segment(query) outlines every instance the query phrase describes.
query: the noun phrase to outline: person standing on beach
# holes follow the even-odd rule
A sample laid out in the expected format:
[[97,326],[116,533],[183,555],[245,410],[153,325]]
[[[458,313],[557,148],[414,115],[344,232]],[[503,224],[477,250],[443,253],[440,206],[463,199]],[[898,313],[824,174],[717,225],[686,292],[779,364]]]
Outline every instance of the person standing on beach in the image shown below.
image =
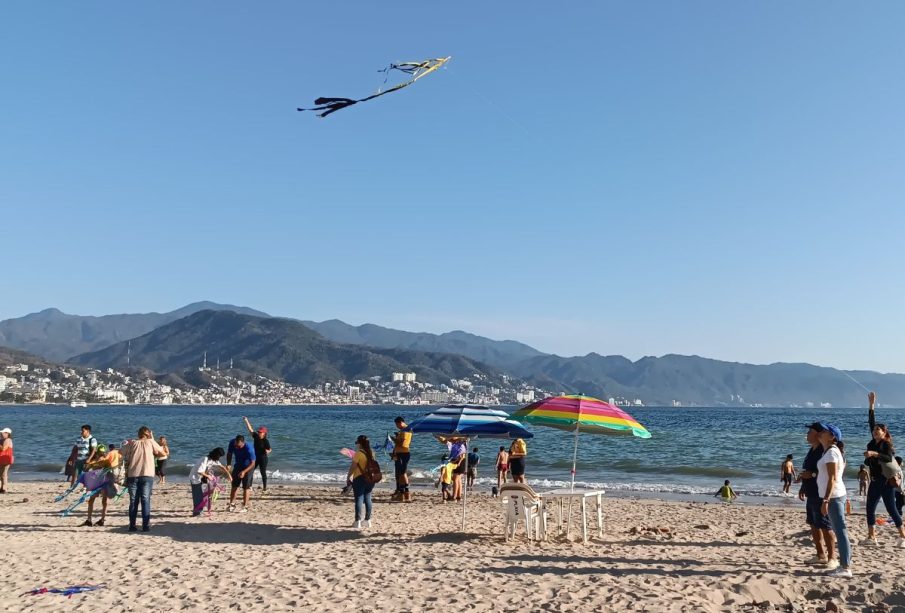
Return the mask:
[[256,458],[254,447],[247,444],[243,435],[237,435],[234,440],[230,441],[227,452],[227,466],[235,456],[235,463],[233,467],[229,502],[227,506],[227,511],[236,511],[235,500],[238,487],[241,485],[243,489],[243,508],[238,512],[247,513],[254,472],[256,464]]
[[509,457],[509,466],[512,477],[514,483],[525,483],[526,458],[527,452],[527,445],[523,439],[517,437],[510,446]]
[[480,462],[480,457],[478,453],[478,448],[476,445],[472,451],[468,453],[467,461],[468,461],[466,480],[467,488],[473,488],[477,475],[477,468]]
[[266,494],[267,488],[267,469],[269,456],[272,450],[270,443],[267,437],[268,433],[268,429],[262,425],[255,431],[247,417],[242,417],[248,431],[252,436],[257,468],[259,469],[262,481],[262,494]]
[[507,482],[507,474],[509,470],[509,453],[504,446],[500,446],[498,454],[496,458],[497,484],[498,491],[502,485]]
[[374,486],[365,476],[369,462],[377,462],[366,435],[359,435],[356,440],[357,449],[347,474],[347,484],[351,486],[354,494],[355,514],[353,529],[371,528],[372,506],[372,493]]
[[821,514],[829,517],[830,524],[835,535],[838,549],[838,567],[828,564],[829,576],[837,578],[851,578],[851,547],[845,517],[846,488],[843,482],[843,475],[845,466],[843,440],[841,430],[833,424],[825,424],[823,430],[817,434],[824,451],[817,465],[817,480],[818,492],[821,499]]
[[808,426],[806,438],[810,448],[804,459],[801,470],[798,475],[801,484],[798,495],[799,499],[806,502],[806,521],[811,529],[811,534],[817,553],[815,557],[810,559],[808,563],[826,565],[833,568],[838,567],[839,563],[835,555],[835,538],[828,516],[822,514],[821,510],[822,502],[817,486],[818,462],[823,454],[823,449],[819,440],[819,433],[824,430],[824,425],[819,422],[814,422]]
[[410,458],[410,449],[412,432],[407,430],[408,427],[402,416],[397,416],[394,421],[397,431],[393,439],[394,446],[391,456],[394,461],[394,470],[396,482],[396,491],[390,499],[396,501],[411,502],[411,495],[409,489],[409,480],[407,468]]
[[170,452],[166,437],[160,435],[158,443],[164,451],[164,455],[157,458],[155,473],[158,478],[158,485],[164,485],[166,477],[166,465]]
[[223,448],[217,447],[195,464],[190,471],[189,479],[192,495],[192,517],[201,515],[202,510],[201,506],[205,495],[204,487],[209,481],[215,477],[215,469],[219,469],[231,480],[231,475],[229,469],[221,464],[220,460],[226,453]]
[[[108,475],[108,482],[101,492],[95,494],[89,498],[87,509],[87,518],[82,526],[104,526],[108,507],[108,501],[111,496],[116,496],[117,492],[113,474],[113,470],[118,467],[121,461],[120,453],[114,449],[108,450],[106,445],[100,444],[97,448],[96,458],[90,463],[86,465],[87,470],[100,469],[106,469],[111,472]],[[102,505],[100,518],[96,523],[92,524],[92,519],[94,504],[98,496],[102,496]]]
[[137,516],[139,503],[141,507],[142,519],[142,531],[146,532],[150,530],[151,506],[151,497],[155,474],[155,458],[159,457],[164,454],[163,448],[154,440],[154,436],[149,427],[143,425],[138,431],[138,438],[128,442],[128,445],[123,447],[123,454],[128,458],[126,466],[126,485],[128,489],[130,498],[129,509],[129,532],[137,531]]
[[859,484],[859,496],[866,496],[870,480],[870,474],[865,464],[861,464],[859,468],[858,478]]
[[900,547],[905,547],[905,532],[902,517],[895,505],[895,483],[890,483],[891,479],[884,475],[883,464],[894,462],[895,454],[892,438],[886,424],[876,422],[874,408],[876,396],[874,392],[870,392],[868,396],[869,406],[868,418],[872,439],[868,444],[864,455],[870,474],[870,481],[867,492],[866,511],[868,530],[868,537],[860,544],[865,545],[877,545],[875,525],[876,521],[876,508],[881,498],[888,513],[898,530]]
[[96,453],[97,441],[92,435],[90,425],[86,424],[81,426],[81,436],[75,442],[70,458],[67,462],[67,466],[71,469],[70,485],[74,485],[78,478],[84,470],[87,463],[93,460]]
[[12,434],[12,430],[8,427],[0,430],[0,494],[7,493],[8,477],[10,467],[14,462],[14,458]]
[[792,483],[796,475],[793,462],[793,455],[789,454],[783,462],[781,466],[781,480],[783,483],[783,493],[788,494]]

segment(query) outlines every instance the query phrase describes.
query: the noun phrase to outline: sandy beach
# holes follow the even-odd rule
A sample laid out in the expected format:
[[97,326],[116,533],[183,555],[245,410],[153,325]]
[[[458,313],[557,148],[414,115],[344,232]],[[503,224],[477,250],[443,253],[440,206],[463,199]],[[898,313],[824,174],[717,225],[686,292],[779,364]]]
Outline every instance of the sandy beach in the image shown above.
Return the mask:
[[[469,531],[460,533],[461,506],[439,503],[433,494],[418,493],[411,504],[389,503],[387,490],[375,494],[375,525],[367,531],[352,531],[353,499],[323,487],[273,486],[267,498],[255,498],[250,514],[227,513],[222,498],[212,517],[189,518],[189,486],[175,483],[154,490],[151,532],[127,533],[127,497],[114,506],[104,527],[83,527],[85,504],[67,519],[58,516],[63,505],[52,500],[64,487],[57,482],[15,483],[0,502],[6,570],[0,585],[0,607],[8,611],[332,610],[707,611],[785,610],[821,612],[829,599],[843,611],[905,611],[902,563],[905,551],[893,548],[894,530],[880,528],[881,545],[866,562],[865,549],[854,546],[854,579],[828,579],[804,561],[813,555],[801,508],[606,499],[604,536],[583,544],[576,536],[552,535],[547,542],[528,542],[523,533],[512,542],[503,540],[501,504],[484,493],[469,498]],[[39,587],[63,587],[77,584],[106,584],[106,588],[65,598],[57,594],[21,595]],[[855,542],[866,534],[862,516],[853,516],[850,524]]]

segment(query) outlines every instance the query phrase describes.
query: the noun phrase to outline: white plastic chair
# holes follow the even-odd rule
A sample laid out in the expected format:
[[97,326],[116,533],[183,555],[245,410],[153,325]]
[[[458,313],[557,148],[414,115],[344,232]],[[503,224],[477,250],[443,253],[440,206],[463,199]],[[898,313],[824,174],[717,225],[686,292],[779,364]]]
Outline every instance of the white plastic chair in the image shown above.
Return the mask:
[[499,493],[502,503],[505,507],[505,537],[507,541],[514,537],[521,523],[524,522],[527,538],[534,540],[544,540],[546,536],[546,516],[541,498],[527,484],[508,484],[502,486]]

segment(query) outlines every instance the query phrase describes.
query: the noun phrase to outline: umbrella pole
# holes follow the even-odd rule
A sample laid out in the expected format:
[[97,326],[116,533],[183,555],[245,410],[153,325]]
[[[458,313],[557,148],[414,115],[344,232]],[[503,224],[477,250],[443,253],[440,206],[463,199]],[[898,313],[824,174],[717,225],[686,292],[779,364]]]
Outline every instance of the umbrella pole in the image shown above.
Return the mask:
[[573,464],[571,474],[571,487],[570,491],[574,491],[576,473],[577,465],[577,456],[578,444],[580,428],[578,423],[576,423],[575,432],[575,437],[573,453]]
[[464,534],[466,527],[467,494],[468,487],[467,485],[468,465],[468,456],[470,452],[469,445],[470,439],[466,438],[465,472],[462,476],[463,480],[463,501],[462,524],[462,530]]

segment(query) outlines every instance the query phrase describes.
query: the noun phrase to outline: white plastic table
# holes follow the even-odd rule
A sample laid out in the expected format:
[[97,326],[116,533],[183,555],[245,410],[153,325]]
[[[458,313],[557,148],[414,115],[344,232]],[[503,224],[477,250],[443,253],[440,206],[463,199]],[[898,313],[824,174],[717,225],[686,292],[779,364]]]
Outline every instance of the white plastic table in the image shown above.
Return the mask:
[[589,499],[594,500],[596,504],[598,537],[603,537],[603,514],[602,509],[604,490],[574,489],[559,489],[539,494],[545,509],[550,509],[556,512],[558,530],[562,532],[563,518],[565,504],[568,500],[568,514],[566,518],[566,534],[568,539],[571,529],[572,502],[578,502],[581,511],[582,531],[583,542],[588,543],[588,515],[587,504]]

